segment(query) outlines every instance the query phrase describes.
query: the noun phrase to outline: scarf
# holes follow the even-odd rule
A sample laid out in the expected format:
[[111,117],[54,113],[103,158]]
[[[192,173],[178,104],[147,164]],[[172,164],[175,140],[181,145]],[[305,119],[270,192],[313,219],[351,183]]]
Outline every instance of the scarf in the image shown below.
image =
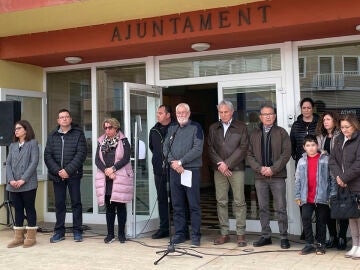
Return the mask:
[[114,138],[110,138],[107,136],[106,135],[100,146],[101,150],[103,153],[107,153],[110,152],[111,149],[116,148],[119,141],[119,137],[117,136],[112,137]]

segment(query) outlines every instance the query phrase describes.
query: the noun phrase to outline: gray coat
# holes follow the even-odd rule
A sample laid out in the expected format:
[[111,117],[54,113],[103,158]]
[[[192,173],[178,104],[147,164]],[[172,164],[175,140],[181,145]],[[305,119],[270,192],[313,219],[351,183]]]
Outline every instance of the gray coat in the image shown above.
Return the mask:
[[[19,151],[19,146],[18,142],[12,143],[9,147],[9,151],[6,163],[6,175],[7,185],[6,190],[12,192],[22,192],[31,190],[36,189],[38,185],[37,168],[39,160],[39,150],[38,143],[34,138],[33,140],[27,141],[24,144],[21,151]],[[24,180],[25,184],[18,189],[13,188],[9,183],[13,180],[20,180],[20,179]]]

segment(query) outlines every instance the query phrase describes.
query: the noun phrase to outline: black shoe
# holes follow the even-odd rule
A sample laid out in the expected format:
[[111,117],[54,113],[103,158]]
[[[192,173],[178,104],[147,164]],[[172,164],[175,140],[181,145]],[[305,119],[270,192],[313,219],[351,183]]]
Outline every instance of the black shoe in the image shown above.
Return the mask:
[[316,250],[316,255],[324,255],[326,252],[325,245],[323,244],[318,244]]
[[304,248],[301,250],[299,254],[302,255],[307,255],[315,252],[315,249],[313,245],[311,244],[306,244]]
[[104,243],[109,244],[113,242],[114,240],[115,242],[115,238],[114,235],[107,235],[104,239]]
[[330,236],[329,240],[327,240],[325,244],[326,248],[333,248],[337,247],[338,243],[338,239],[335,235],[335,238],[334,236]]
[[281,242],[280,247],[283,249],[289,249],[290,247],[290,243],[288,239],[281,239]]
[[152,239],[159,239],[167,237],[169,237],[169,232],[167,231],[159,230],[152,235]]
[[175,235],[172,239],[172,243],[175,244],[180,244],[185,242],[187,240],[183,237],[178,235]]
[[339,237],[337,247],[338,250],[346,250],[347,246],[347,239],[345,238]]
[[125,243],[126,239],[125,235],[124,234],[120,234],[118,238],[120,243]]
[[254,248],[255,247],[259,247],[267,245],[271,245],[272,243],[271,237],[267,238],[263,237],[261,237],[258,241],[253,243]]

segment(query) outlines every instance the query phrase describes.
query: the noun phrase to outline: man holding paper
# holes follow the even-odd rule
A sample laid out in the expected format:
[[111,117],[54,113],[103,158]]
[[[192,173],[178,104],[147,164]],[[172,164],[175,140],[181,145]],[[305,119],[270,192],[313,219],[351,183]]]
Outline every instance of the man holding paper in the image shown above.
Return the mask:
[[186,241],[187,228],[186,217],[186,200],[188,200],[190,210],[191,226],[191,238],[193,246],[200,246],[200,241],[201,235],[200,230],[201,220],[200,197],[200,168],[202,165],[203,139],[203,131],[199,123],[189,120],[191,114],[189,105],[185,103],[181,103],[176,106],[176,116],[178,124],[170,126],[163,146],[164,155],[169,163],[170,167],[170,186],[173,210],[173,217],[175,230],[175,234],[172,240],[173,244],[178,244]]
[[222,100],[217,107],[220,120],[210,126],[208,140],[209,156],[212,167],[214,170],[214,176],[217,204],[217,209],[221,232],[221,236],[214,240],[214,245],[220,245],[230,241],[229,232],[228,203],[228,194],[230,185],[233,193],[233,210],[236,220],[236,225],[237,241],[238,246],[243,247],[247,245],[245,238],[246,216],[246,205],[244,191],[244,180],[245,160],[248,148],[248,135],[246,127],[242,122],[232,118],[234,111],[233,105],[230,101]]

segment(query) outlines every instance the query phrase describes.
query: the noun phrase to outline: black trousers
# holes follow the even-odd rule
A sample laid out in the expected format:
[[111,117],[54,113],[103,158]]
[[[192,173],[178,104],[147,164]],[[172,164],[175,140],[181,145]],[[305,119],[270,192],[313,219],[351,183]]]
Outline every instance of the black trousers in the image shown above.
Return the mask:
[[317,204],[307,203],[302,206],[302,218],[305,240],[307,244],[314,244],[314,235],[312,227],[312,220],[313,212],[315,211],[316,220],[317,240],[319,244],[325,244],[326,238],[326,226],[328,219],[330,210],[328,205],[322,204]]
[[70,197],[73,216],[73,232],[82,233],[82,206],[81,199],[80,186],[81,178],[69,178],[59,182],[53,182],[54,193],[55,195],[56,219],[56,223],[54,229],[56,233],[65,234],[65,228],[66,206],[66,191],[68,187]]
[[117,213],[118,225],[118,237],[124,237],[125,235],[125,228],[127,216],[126,204],[125,203],[115,202],[110,202],[111,195],[105,195],[106,214],[106,218],[108,234],[109,235],[114,237],[114,224],[116,215]]
[[37,223],[37,218],[35,206],[35,202],[37,189],[21,192],[10,192],[10,198],[12,202],[15,209],[15,223],[14,225],[18,227],[22,227],[24,224],[25,215],[24,214],[24,208],[26,212],[27,224],[30,227],[35,227]]
[[168,198],[167,183],[166,174],[159,175],[155,174],[155,183],[157,192],[158,206],[160,222],[160,230],[166,232],[170,231],[169,230],[169,216],[168,211],[169,207]]

